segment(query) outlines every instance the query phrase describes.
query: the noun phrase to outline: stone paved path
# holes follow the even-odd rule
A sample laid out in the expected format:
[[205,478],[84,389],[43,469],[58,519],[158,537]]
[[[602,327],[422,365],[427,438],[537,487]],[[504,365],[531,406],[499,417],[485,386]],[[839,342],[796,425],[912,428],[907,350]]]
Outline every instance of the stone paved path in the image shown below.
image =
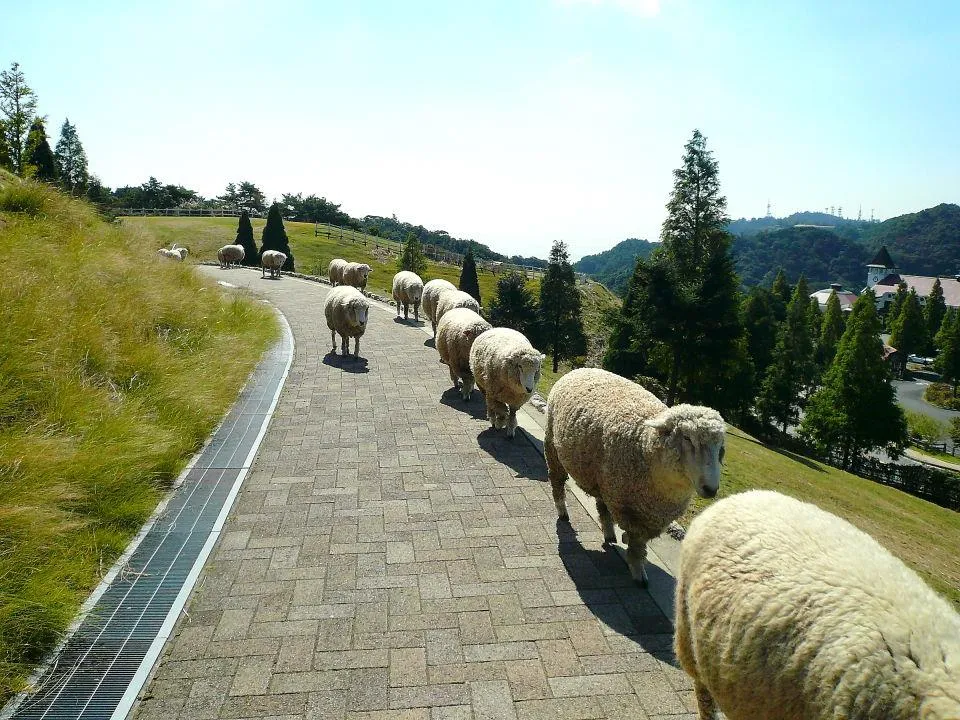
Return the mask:
[[138,718],[271,718],[456,720],[618,718],[694,718],[695,703],[686,675],[672,665],[670,624],[646,591],[635,588],[620,557],[601,548],[600,530],[570,495],[571,528],[558,526],[541,455],[520,436],[513,443],[488,427],[479,395],[466,407],[450,389],[448,375],[422,330],[395,322],[392,314],[375,303],[359,362],[329,356],[329,335],[320,309],[327,287],[291,278],[271,282],[250,271],[203,268],[204,272],[262,294],[285,314],[295,334],[296,355],[274,417],[223,534],[134,714]]

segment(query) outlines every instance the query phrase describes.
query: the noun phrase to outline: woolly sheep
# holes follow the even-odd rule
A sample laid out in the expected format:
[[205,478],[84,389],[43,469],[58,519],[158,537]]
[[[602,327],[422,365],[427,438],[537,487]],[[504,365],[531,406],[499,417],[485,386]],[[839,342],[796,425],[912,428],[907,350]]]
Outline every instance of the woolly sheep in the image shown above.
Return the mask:
[[189,252],[186,247],[175,247],[171,249],[180,255],[181,262],[185,259]]
[[456,308],[446,313],[438,325],[436,340],[436,345],[442,363],[447,364],[454,389],[460,389],[463,400],[470,401],[475,380],[470,368],[470,352],[476,338],[483,333],[491,329],[491,325],[474,311],[468,308]]
[[262,277],[266,276],[265,273],[269,268],[271,280],[275,277],[282,277],[282,268],[287,259],[286,254],[280,251],[272,250],[264,250],[261,254]]
[[434,337],[436,336],[438,320],[435,315],[438,300],[440,295],[447,290],[455,290],[457,289],[453,284],[446,280],[442,279],[435,279],[427,282],[424,286],[422,296],[422,307],[427,318],[431,321]]
[[392,296],[397,306],[397,317],[399,317],[401,305],[403,306],[405,321],[409,316],[409,306],[413,305],[416,321],[419,321],[419,311],[423,289],[423,282],[419,275],[410,271],[401,271],[395,274],[392,284]]
[[474,298],[466,292],[458,290],[448,290],[440,293],[434,314],[437,326],[445,313],[455,308],[468,308],[479,314],[480,310],[480,306]]
[[343,270],[342,279],[342,284],[353,286],[362,290],[365,289],[371,269],[370,265],[353,262],[349,262]]
[[682,545],[676,591],[675,648],[681,666],[693,677],[701,720],[714,717],[718,706],[730,720],[841,718],[848,720],[960,719],[960,616],[946,601],[929,588],[917,575],[865,533],[817,507],[771,491],[751,491],[725,498],[705,510],[693,521]]
[[157,252],[161,257],[181,261],[185,258],[176,250],[163,248],[159,248]]
[[217,254],[221,269],[225,269],[229,268],[230,264],[239,264],[245,258],[245,252],[242,245],[234,244],[221,247],[218,251]]
[[336,286],[343,283],[343,273],[348,263],[345,259],[336,258],[330,261],[328,269],[328,275],[331,285]]
[[368,301],[358,289],[348,285],[342,285],[331,290],[324,299],[323,310],[327,325],[331,332],[332,348],[331,353],[336,354],[336,335],[340,334],[342,341],[342,355],[347,356],[350,336],[355,339],[353,357],[358,357],[360,337],[364,334],[368,319],[369,307]]
[[695,492],[702,497],[714,497],[719,487],[724,449],[725,424],[719,413],[711,408],[681,404],[670,408],[638,384],[604,370],[588,368],[571,371],[556,382],[549,395],[547,404],[544,452],[559,520],[569,521],[565,501],[565,480],[569,474],[585,492],[595,498],[605,544],[616,542],[614,520],[624,531],[628,564],[632,577],[642,585],[648,584],[644,564],[647,541],[661,534],[671,522],[681,515]]
[[[534,349],[527,338],[520,332],[507,328],[495,328],[485,332],[475,340],[470,350],[469,366],[479,389],[484,393],[488,418],[495,429],[505,428],[508,437],[513,438],[517,427],[516,412],[532,395],[539,380],[544,355]],[[441,303],[454,292],[446,292],[439,298]]]

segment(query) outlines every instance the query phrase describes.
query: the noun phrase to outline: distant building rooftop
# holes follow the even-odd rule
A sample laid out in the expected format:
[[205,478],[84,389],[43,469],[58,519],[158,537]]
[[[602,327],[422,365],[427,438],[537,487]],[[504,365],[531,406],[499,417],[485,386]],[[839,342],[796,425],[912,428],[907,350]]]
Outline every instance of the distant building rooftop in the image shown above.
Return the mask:
[[843,290],[839,284],[833,283],[830,287],[811,293],[810,297],[815,298],[820,306],[821,310],[824,310],[832,292],[836,292],[842,312],[846,313],[851,311],[853,305],[857,299],[857,294],[851,291]]
[[896,267],[886,247],[887,246],[882,246],[872,261],[868,265],[868,267],[873,266],[891,269]]

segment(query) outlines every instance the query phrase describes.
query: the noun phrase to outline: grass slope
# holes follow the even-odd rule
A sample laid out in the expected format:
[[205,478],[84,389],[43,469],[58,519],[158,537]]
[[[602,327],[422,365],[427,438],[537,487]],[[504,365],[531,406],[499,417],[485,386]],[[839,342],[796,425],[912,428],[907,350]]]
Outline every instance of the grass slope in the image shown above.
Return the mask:
[[20,688],[31,667],[55,645],[87,595],[145,521],[193,452],[198,449],[232,402],[263,351],[278,333],[276,318],[261,304],[220,293],[216,285],[200,279],[189,267],[157,257],[153,243],[125,229],[103,222],[89,206],[65,197],[47,187],[0,175],[0,258],[9,272],[0,287],[0,502],[0,702]]

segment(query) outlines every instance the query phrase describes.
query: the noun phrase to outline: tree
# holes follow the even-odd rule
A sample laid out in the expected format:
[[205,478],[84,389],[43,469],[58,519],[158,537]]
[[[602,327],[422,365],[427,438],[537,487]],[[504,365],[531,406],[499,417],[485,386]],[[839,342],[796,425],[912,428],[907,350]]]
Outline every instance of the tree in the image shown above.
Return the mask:
[[786,316],[786,307],[792,296],[793,289],[789,285],[782,267],[780,267],[775,278],[771,288],[771,293],[775,299],[774,308],[776,317],[778,322],[783,322]]
[[826,372],[832,362],[844,330],[844,321],[837,291],[831,291],[821,325],[819,340],[817,344],[816,359],[821,373]]
[[535,299],[527,284],[525,276],[518,272],[510,272],[500,277],[497,282],[497,291],[489,306],[489,317],[491,324],[497,327],[508,327],[523,333],[535,346],[540,344],[539,317],[539,310]]
[[808,402],[800,429],[803,436],[824,451],[838,450],[842,466],[846,469],[866,451],[876,448],[884,448],[896,457],[907,444],[906,419],[896,399],[889,368],[883,357],[883,346],[880,337],[881,325],[875,309],[876,299],[871,289],[858,298],[849,317],[834,360],[825,376],[823,385]]
[[482,304],[475,260],[471,246],[465,255],[458,286],[460,290],[468,293],[480,304]]
[[104,186],[99,178],[95,175],[90,175],[87,190],[87,196],[88,200],[103,207],[107,207],[111,205],[113,201],[111,190],[108,186]]
[[815,343],[821,332],[823,318],[823,314],[820,308],[819,301],[814,296],[808,299],[807,323]]
[[785,434],[787,425],[797,422],[801,395],[811,382],[814,374],[813,340],[808,323],[808,287],[802,275],[795,288],[789,304],[785,321],[780,327],[773,356],[773,361],[763,382],[758,402],[758,408],[763,418],[776,420]]
[[940,280],[937,278],[932,288],[924,309],[924,313],[927,329],[927,335],[931,342],[925,350],[928,354],[936,350],[933,341],[937,334],[942,323],[947,310],[942,287]]
[[259,265],[259,253],[255,242],[253,229],[249,215],[246,211],[243,211],[239,218],[235,244],[243,246],[245,254],[242,264],[255,267]]
[[294,260],[285,231],[279,205],[275,202],[270,208],[267,215],[266,224],[263,230],[261,242],[261,252],[268,250],[276,250],[282,252],[288,257],[281,270],[295,271]]
[[[248,181],[243,181],[237,186],[236,193],[236,199],[237,207],[242,210],[255,211],[261,213],[266,209],[266,201],[264,193],[254,184]],[[279,216],[279,207],[277,207],[277,212]],[[276,206],[276,202],[271,208]]]
[[32,123],[27,139],[25,157],[25,174],[31,176],[39,181],[51,183],[56,182],[58,175],[57,164],[47,138],[43,119],[37,116]]
[[[75,126],[70,123],[69,119],[65,119],[56,148],[56,157],[60,172],[62,187],[73,195],[79,195],[85,192],[89,179],[86,154],[77,134]],[[146,205],[142,207],[161,207],[158,205]],[[155,178],[151,178],[152,182],[157,182]]]
[[541,326],[543,330],[543,340],[553,357],[553,373],[558,372],[560,360],[569,360],[586,353],[586,338],[583,328],[581,316],[581,301],[580,294],[576,286],[576,278],[569,257],[565,243],[557,239],[552,246],[549,263],[541,283],[539,301]]
[[935,339],[939,352],[934,362],[934,367],[941,375],[942,380],[951,384],[953,389],[953,397],[957,396],[957,387],[960,382],[960,314],[951,308],[945,316],[940,330]]
[[892,301],[886,309],[885,318],[885,324],[888,329],[892,329],[892,326],[899,316],[904,302],[908,294],[908,286],[904,281],[897,284],[897,290]]
[[37,100],[34,91],[26,84],[24,75],[18,63],[13,62],[9,71],[0,71],[0,112],[3,116],[3,121],[6,143],[12,167],[17,174],[23,176],[26,168],[25,157],[26,141],[29,128],[36,113]]
[[905,356],[922,352],[926,349],[930,342],[927,332],[927,328],[916,290],[911,288],[901,306],[899,314],[892,322],[890,344],[897,349]]
[[420,276],[427,270],[427,261],[420,241],[418,235],[414,232],[409,232],[405,239],[400,257],[398,259],[398,266],[400,270],[405,270],[413,272]]
[[0,121],[0,169],[11,171],[13,171],[13,166],[7,139],[7,134],[6,125],[1,118]]
[[763,377],[771,363],[777,339],[778,322],[774,313],[774,297],[771,291],[759,286],[753,286],[741,307],[741,316],[747,343],[748,353],[752,361],[757,377]]

